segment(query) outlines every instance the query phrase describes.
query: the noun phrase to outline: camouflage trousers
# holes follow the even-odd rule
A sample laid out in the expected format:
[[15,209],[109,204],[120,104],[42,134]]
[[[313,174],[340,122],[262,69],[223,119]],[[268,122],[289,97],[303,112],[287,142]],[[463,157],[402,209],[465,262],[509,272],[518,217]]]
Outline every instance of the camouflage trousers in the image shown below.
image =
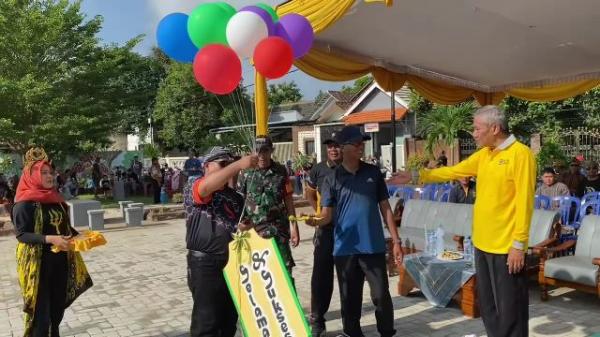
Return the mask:
[[295,265],[294,259],[293,258],[289,241],[284,243],[279,240],[275,238],[276,243],[283,261],[291,277],[292,273],[292,269]]

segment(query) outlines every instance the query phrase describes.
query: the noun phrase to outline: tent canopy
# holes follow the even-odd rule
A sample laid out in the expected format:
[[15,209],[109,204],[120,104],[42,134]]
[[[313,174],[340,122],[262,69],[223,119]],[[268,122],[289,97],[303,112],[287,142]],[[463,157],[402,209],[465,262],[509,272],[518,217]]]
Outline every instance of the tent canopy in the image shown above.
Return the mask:
[[449,1],[427,0],[366,1],[354,0],[292,0],[278,6],[279,15],[296,12],[308,17],[317,33],[314,49],[295,64],[309,75],[325,80],[344,81],[372,73],[379,84],[387,91],[397,90],[406,82],[426,97],[436,102],[446,104],[456,103],[473,96],[483,104],[496,103],[507,95],[538,101],[559,100],[579,94],[600,84],[600,31],[596,28],[600,19],[600,2],[595,0],[564,1],[560,0],[457,0]]

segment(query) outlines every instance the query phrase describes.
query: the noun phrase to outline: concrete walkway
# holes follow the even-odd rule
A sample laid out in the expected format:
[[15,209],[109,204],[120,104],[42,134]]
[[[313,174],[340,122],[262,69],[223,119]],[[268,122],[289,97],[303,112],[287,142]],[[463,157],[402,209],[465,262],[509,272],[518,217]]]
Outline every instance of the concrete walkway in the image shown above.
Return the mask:
[[[115,221],[105,233],[108,245],[83,254],[95,285],[68,309],[61,328],[62,336],[103,336],[107,337],[146,336],[188,336],[191,308],[191,297],[186,283],[185,242],[185,225],[183,219],[160,223],[146,223],[143,227],[130,229]],[[589,336],[600,331],[600,299],[591,295],[562,288],[552,291],[550,302],[540,303],[536,284],[532,283],[530,299],[530,336]],[[432,308],[418,291],[408,297],[397,297],[395,290],[397,277],[390,278],[390,287],[394,301],[397,336],[413,337],[422,336],[463,336],[469,334],[484,336],[485,332],[481,320],[465,318],[456,305],[443,309]],[[14,255],[16,240],[10,236],[0,238],[0,337],[22,336],[21,299],[17,279]],[[293,251],[297,264],[294,273],[301,302],[308,314],[310,299],[310,281],[312,262],[312,229],[302,226],[301,230],[302,244]],[[368,286],[365,286],[362,324],[365,336],[378,336],[375,325],[374,309],[370,302]],[[329,336],[337,336],[341,328],[339,297],[336,288],[328,322]]]

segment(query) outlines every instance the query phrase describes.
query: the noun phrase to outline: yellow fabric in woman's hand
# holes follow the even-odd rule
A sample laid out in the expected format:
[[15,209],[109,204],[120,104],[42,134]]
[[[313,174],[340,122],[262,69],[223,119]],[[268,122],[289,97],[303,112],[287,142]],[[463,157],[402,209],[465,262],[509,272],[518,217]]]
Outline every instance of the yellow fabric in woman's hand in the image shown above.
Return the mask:
[[[88,251],[95,247],[101,246],[106,244],[107,242],[103,235],[99,232],[95,231],[83,231],[80,235],[74,238],[70,242],[70,250],[80,252]],[[57,254],[61,249],[56,246],[52,246],[51,250]]]

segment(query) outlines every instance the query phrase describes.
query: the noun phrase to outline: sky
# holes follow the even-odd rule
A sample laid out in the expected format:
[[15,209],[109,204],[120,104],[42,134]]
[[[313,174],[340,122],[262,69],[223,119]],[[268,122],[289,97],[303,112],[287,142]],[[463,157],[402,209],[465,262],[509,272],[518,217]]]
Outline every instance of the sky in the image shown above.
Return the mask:
[[[144,40],[135,50],[142,54],[147,55],[151,49],[156,44],[155,31],[160,20],[169,13],[180,12],[188,14],[199,4],[210,1],[206,0],[82,0],[82,11],[90,18],[100,14],[104,19],[103,28],[99,36],[104,44],[116,43],[121,44],[141,34],[146,36]],[[294,80],[300,88],[305,100],[313,100],[320,90],[339,90],[343,84],[348,85],[352,82],[328,82],[317,80],[299,71],[295,71],[278,80],[270,81],[268,84]],[[254,81],[253,69],[244,61],[243,78],[244,76],[244,85],[251,85]],[[229,0],[230,4],[237,8],[256,3],[259,1],[243,0]],[[262,0],[261,2],[274,6],[281,2],[280,0]],[[253,87],[249,86],[248,91],[253,93]]]

